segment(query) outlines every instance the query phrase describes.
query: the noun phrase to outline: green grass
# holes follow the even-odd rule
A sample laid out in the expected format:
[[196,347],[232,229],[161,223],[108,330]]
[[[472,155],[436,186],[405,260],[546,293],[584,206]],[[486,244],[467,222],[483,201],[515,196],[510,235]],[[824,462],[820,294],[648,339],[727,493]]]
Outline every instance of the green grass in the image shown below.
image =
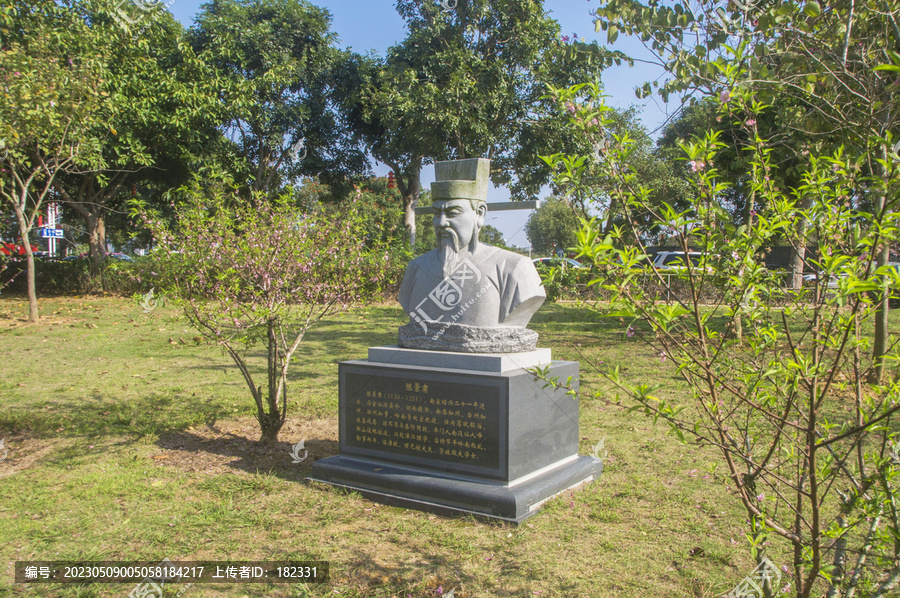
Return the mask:
[[[0,563],[7,569],[0,579],[0,596],[125,596],[133,589],[124,585],[12,585],[14,560],[281,560],[322,559],[331,562],[331,582],[319,586],[193,585],[185,597],[260,596],[427,597],[454,589],[457,598],[494,597],[714,596],[726,592],[752,570],[741,511],[720,474],[703,470],[716,456],[708,450],[681,444],[642,416],[629,415],[602,399],[581,401],[581,453],[588,453],[601,438],[608,453],[603,476],[594,484],[551,500],[520,528],[389,507],[303,480],[313,459],[294,466],[288,453],[293,442],[305,438],[314,459],[337,452],[337,361],[365,357],[367,346],[393,343],[404,316],[398,306],[380,306],[352,311],[314,327],[298,351],[292,371],[288,422],[275,452],[258,452],[253,443],[258,437],[252,402],[242,379],[222,350],[200,343],[172,308],[162,307],[147,315],[134,301],[110,298],[63,298],[42,300],[43,323],[24,324],[25,302],[4,297],[0,301],[0,340],[4,348],[0,394],[0,438],[5,438],[9,457],[0,463]],[[673,372],[635,338],[625,339],[623,325],[615,319],[598,323],[572,305],[547,304],[531,324],[557,359],[581,359],[576,344],[590,361],[622,364],[628,376],[683,389]],[[582,364],[582,386],[592,391],[606,388],[586,364]],[[786,562],[777,545],[772,560]]]

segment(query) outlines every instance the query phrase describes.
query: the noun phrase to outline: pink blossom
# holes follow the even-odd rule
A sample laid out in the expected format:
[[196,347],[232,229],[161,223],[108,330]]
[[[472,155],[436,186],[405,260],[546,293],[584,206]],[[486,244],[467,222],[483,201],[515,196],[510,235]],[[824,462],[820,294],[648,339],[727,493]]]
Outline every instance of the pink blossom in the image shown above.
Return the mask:
[[706,165],[703,161],[698,160],[696,161],[690,161],[689,164],[693,172],[698,172],[704,169]]
[[632,328],[634,327],[629,326],[627,331],[626,334],[627,337],[633,337],[635,333],[635,330]]
[[720,102],[721,100],[724,104],[725,103],[729,102],[732,96],[729,90],[724,90],[720,92],[719,96]]
[[752,119],[749,119],[744,123],[748,126],[752,126],[756,125],[757,120],[750,118]]

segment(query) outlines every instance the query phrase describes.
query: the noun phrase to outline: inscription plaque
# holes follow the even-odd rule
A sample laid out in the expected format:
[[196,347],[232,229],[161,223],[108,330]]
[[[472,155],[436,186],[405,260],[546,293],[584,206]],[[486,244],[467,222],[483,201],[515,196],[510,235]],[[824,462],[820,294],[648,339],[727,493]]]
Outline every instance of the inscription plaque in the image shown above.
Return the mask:
[[358,362],[354,364],[342,363],[340,368],[341,408],[341,452],[397,460],[452,472],[502,477],[506,468],[506,450],[502,448],[507,429],[502,424],[507,409],[504,380],[487,377],[470,384],[461,382],[459,376],[449,376],[412,369],[369,367]]
[[421,380],[411,375],[399,377],[382,373],[357,373],[346,373],[346,444],[348,448],[422,457],[443,462],[499,469],[500,413],[500,388],[438,381],[431,375],[428,380]]

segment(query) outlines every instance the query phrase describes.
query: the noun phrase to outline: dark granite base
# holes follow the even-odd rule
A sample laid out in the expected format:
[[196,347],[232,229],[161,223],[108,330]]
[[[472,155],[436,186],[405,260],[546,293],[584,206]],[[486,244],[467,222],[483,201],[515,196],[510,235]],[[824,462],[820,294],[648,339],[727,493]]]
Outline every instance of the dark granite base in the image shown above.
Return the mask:
[[[578,402],[564,390],[550,387],[522,368],[494,371],[471,364],[469,369],[388,363],[369,359],[339,363],[339,420],[340,454],[313,463],[310,479],[360,492],[373,500],[441,513],[463,513],[518,523],[533,514],[544,501],[566,490],[597,478],[602,472],[601,461],[578,455]],[[546,366],[549,376],[578,387],[578,363],[554,360]],[[495,361],[494,356],[473,356],[469,359]]]
[[513,486],[494,484],[473,478],[458,477],[406,466],[340,455],[315,462],[310,479],[357,492],[374,501],[396,506],[408,507],[443,515],[466,514],[492,519],[498,519],[518,524],[537,512],[545,501],[569,489],[594,480],[602,474],[602,463],[590,457],[580,456]]

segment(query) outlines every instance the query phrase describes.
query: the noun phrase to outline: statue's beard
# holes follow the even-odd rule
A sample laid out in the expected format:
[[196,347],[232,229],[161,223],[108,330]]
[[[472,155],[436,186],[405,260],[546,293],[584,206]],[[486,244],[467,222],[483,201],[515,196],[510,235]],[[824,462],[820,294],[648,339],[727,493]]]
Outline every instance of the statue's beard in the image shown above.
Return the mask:
[[439,237],[439,249],[442,266],[442,274],[444,278],[448,278],[455,270],[459,261],[459,240],[455,232],[450,229],[443,232]]

